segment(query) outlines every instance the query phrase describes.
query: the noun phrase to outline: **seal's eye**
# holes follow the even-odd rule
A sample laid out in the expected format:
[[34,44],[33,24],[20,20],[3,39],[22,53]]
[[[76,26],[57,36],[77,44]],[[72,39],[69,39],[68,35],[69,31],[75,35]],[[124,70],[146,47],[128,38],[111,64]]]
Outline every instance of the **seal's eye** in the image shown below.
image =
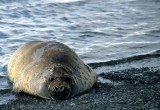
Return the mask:
[[53,81],[55,79],[53,78],[49,78],[49,81]]

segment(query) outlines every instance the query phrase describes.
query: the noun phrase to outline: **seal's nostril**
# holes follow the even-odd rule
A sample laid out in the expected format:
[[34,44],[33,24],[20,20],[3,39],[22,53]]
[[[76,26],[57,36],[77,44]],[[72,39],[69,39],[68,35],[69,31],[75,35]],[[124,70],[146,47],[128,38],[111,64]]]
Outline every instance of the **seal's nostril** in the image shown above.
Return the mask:
[[65,90],[65,87],[55,87],[52,89],[49,88],[49,91],[53,90],[51,91],[53,92],[61,92]]
[[70,97],[70,92],[71,92],[70,88],[64,87],[65,86],[61,87],[55,87],[52,89],[50,89],[50,94],[56,99],[65,99],[69,97]]
[[54,89],[52,89],[56,92],[62,92],[63,91],[65,87],[54,87]]
[[64,89],[64,87],[60,87],[59,90],[61,93]]
[[58,87],[55,87],[55,90],[56,92],[60,90],[59,89]]

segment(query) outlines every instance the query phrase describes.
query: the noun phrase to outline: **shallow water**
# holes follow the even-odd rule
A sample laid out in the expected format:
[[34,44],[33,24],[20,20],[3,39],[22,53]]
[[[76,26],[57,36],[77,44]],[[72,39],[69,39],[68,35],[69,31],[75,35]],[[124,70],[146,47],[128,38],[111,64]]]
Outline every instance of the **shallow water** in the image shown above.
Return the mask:
[[[90,64],[98,74],[105,73],[113,71],[120,71],[133,68],[140,68],[147,67],[151,68],[155,71],[160,69],[160,8],[160,0],[99,0],[38,0],[0,0],[0,94],[0,104],[6,103],[8,101],[16,97],[10,93],[8,81],[7,70],[7,64],[9,59],[12,54],[18,47],[27,42],[35,40],[50,41],[57,41],[66,44],[72,48],[86,63]],[[104,83],[110,83],[116,85],[126,83],[123,81],[117,82],[113,82],[109,79],[103,79],[101,76],[98,80]],[[143,77],[142,73],[139,73],[139,77]]]

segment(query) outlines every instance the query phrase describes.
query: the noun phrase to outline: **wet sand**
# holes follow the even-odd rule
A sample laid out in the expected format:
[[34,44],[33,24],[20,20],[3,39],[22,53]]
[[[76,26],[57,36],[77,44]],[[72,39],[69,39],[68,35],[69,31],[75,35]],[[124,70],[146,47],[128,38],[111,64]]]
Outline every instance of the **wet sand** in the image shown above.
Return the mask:
[[[10,101],[6,104],[4,104],[0,105],[0,109],[3,110],[10,110],[8,109],[15,110],[33,110],[31,109],[37,110],[41,110],[46,109],[51,110],[89,110],[93,109],[98,110],[159,110],[160,108],[160,72],[159,70],[153,71],[152,69],[148,68],[136,68],[125,70],[122,71],[118,71],[113,74],[113,72],[103,73],[98,76],[100,77],[112,79],[112,81],[123,81],[124,83],[125,84],[118,85],[114,85],[106,83],[102,83],[98,82],[92,89],[84,93],[78,95],[70,99],[64,100],[49,100],[43,99],[38,97],[25,94],[17,95],[15,99]],[[137,73],[141,71],[143,76],[139,77],[135,75],[129,76],[129,74],[138,72]],[[125,75],[120,75],[121,72],[125,73]]]

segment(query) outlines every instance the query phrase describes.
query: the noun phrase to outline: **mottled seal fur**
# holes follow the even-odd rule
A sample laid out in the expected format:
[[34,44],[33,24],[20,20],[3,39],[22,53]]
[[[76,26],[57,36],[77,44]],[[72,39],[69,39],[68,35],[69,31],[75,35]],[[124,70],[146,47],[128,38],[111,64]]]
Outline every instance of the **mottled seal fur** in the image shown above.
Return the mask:
[[8,64],[8,73],[10,81],[13,83],[13,89],[16,93],[23,92],[42,97],[42,98],[51,99],[64,99],[72,97],[89,89],[96,83],[97,79],[96,73],[86,64],[84,63],[76,53],[67,46],[61,43],[57,42],[52,42],[33,41],[28,43],[27,43],[19,48],[11,57]]

